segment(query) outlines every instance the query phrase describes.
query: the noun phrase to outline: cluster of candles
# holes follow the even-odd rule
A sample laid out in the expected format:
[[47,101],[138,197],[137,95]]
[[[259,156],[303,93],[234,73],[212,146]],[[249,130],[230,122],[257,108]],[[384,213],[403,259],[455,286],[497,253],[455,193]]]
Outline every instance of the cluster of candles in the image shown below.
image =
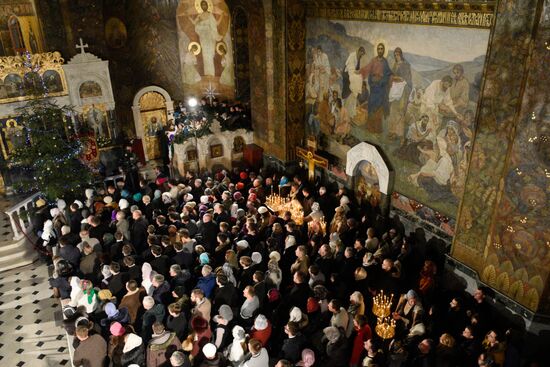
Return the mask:
[[290,202],[290,198],[286,197],[283,197],[278,194],[274,193],[276,194],[269,195],[266,199],[265,203],[272,211],[277,212],[278,212],[285,209],[286,207]]
[[317,225],[320,227],[322,235],[326,233],[326,222],[324,217],[323,217],[319,220],[314,220],[310,222],[308,222],[308,233],[312,231],[314,226]]
[[373,314],[377,316],[377,324],[375,328],[376,333],[383,339],[390,339],[394,337],[395,333],[396,321],[390,317],[391,311],[391,307],[393,300],[393,294],[389,295],[385,295],[383,291],[382,291],[373,298],[373,305],[372,310]]

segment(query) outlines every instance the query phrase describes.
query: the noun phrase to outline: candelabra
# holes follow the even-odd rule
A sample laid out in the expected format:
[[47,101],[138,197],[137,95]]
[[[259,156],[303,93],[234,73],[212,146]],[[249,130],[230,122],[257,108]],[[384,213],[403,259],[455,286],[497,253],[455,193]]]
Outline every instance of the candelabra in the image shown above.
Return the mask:
[[283,210],[290,203],[290,199],[288,198],[283,197],[278,194],[274,193],[266,198],[266,204],[271,210],[275,212],[279,212]]
[[395,334],[395,329],[396,325],[395,321],[390,317],[391,311],[391,307],[393,300],[393,294],[389,295],[385,295],[383,291],[382,291],[373,298],[373,305],[372,310],[373,314],[377,316],[377,324],[375,328],[376,333],[383,339],[388,339],[392,338]]
[[383,339],[390,339],[394,337],[395,333],[396,324],[395,320],[390,317],[386,317],[382,318],[378,317],[377,320],[377,325],[375,326],[375,330],[378,335]]
[[389,296],[384,294],[383,289],[380,293],[373,298],[373,305],[372,310],[373,314],[380,318],[384,318],[390,315],[390,311],[393,298],[393,293]]

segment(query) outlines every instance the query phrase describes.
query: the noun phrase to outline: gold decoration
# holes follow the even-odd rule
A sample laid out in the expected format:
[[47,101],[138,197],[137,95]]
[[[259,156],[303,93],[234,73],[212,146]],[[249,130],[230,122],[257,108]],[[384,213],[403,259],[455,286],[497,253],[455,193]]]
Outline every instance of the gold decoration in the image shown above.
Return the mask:
[[147,92],[140,98],[139,102],[140,110],[141,112],[145,111],[162,109],[166,108],[166,101],[164,97],[160,93],[156,92]]
[[[67,85],[64,72],[62,67],[64,60],[59,52],[54,52],[31,54],[30,62],[33,66],[32,70],[24,64],[28,61],[27,60],[25,55],[10,56],[0,57],[0,81],[4,81],[8,75],[15,75],[20,77],[23,82],[25,74],[36,72],[42,79],[47,71],[54,71],[58,73],[61,81],[62,90],[57,92],[49,92],[47,96],[56,96],[67,95]],[[34,98],[32,95],[25,95],[1,99],[0,103],[7,103],[26,100]]]
[[375,326],[375,330],[378,335],[383,339],[389,339],[393,338],[395,334],[396,322],[395,320],[389,317],[382,318],[378,317],[380,318],[377,318],[377,325]]
[[227,52],[227,45],[224,43],[226,42],[221,41],[216,44],[216,51],[220,56],[224,56]]
[[196,56],[200,54],[202,49],[200,44],[197,42],[190,42],[188,46],[188,51],[191,52],[192,52],[192,49],[195,45],[197,48],[195,52],[194,50],[193,54]]
[[389,296],[384,294],[383,289],[379,294],[373,297],[373,305],[372,310],[373,314],[380,318],[384,318],[390,315],[390,311],[393,300],[393,293]]

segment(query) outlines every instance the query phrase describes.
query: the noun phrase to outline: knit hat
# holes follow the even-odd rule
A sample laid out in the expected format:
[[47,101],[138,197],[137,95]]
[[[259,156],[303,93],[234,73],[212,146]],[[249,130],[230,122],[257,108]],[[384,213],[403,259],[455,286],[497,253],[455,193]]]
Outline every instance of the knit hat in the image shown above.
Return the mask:
[[125,198],[129,198],[131,195],[131,193],[127,190],[122,190],[121,193],[121,197]]
[[262,314],[259,314],[254,321],[254,329],[255,329],[259,331],[264,330],[269,326],[267,318]]
[[290,312],[290,316],[289,321],[298,322],[300,322],[302,319],[302,314],[301,310],[297,307],[293,307]]
[[126,331],[124,327],[118,322],[114,322],[110,327],[110,331],[113,336],[120,336],[124,335]]
[[333,326],[328,326],[330,327],[325,327],[323,330],[323,332],[329,341],[330,342],[335,343],[333,342],[337,341],[341,334],[338,328]]
[[268,212],[268,209],[264,206],[262,206],[258,208],[258,213],[260,214],[264,214]]
[[258,252],[253,252],[251,256],[252,262],[255,264],[260,264],[262,261],[262,255]]
[[247,248],[249,247],[249,243],[245,240],[241,240],[236,243],[237,247]]
[[239,176],[241,180],[244,180],[248,178],[248,174],[246,172],[242,171],[243,172],[240,172]]
[[115,305],[111,302],[110,302],[105,305],[105,312],[109,318],[114,317],[118,312],[118,311]]
[[270,259],[275,261],[278,262],[280,261],[281,257],[280,253],[276,251],[272,251],[269,255],[269,257]]
[[113,296],[110,290],[106,289],[105,289],[98,291],[98,298],[102,301],[110,300],[114,297]]
[[236,185],[236,189],[239,190],[243,190],[245,186],[244,183],[240,182],[239,181]]
[[229,322],[233,319],[233,313],[231,307],[228,307],[230,306],[223,304],[219,309],[218,313],[219,315],[214,316],[213,320],[216,322],[218,322],[218,318],[220,317]]
[[171,355],[170,360],[171,365],[175,367],[179,367],[183,366],[187,364],[187,365],[190,363],[187,363],[187,358],[183,353],[179,351],[176,351]]
[[37,208],[40,208],[46,205],[46,201],[43,199],[41,198],[37,200],[35,204]]
[[113,198],[110,196],[106,196],[103,198],[103,202],[108,205],[112,203],[113,202]]
[[204,355],[207,359],[214,359],[216,355],[217,349],[215,345],[211,343],[208,343],[203,346],[202,351]]
[[142,200],[142,193],[137,192],[139,193],[134,194],[132,198],[133,198],[134,202],[138,202]]
[[307,301],[307,307],[306,305],[307,311],[308,313],[312,313],[318,311],[320,306],[319,307],[319,303],[317,299],[313,297],[309,297]]

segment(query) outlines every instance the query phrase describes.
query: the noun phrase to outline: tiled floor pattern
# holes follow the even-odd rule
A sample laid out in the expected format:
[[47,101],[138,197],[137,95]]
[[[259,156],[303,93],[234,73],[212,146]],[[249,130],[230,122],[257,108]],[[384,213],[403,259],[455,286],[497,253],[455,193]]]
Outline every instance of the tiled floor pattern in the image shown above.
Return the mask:
[[0,273],[0,366],[28,366],[35,367],[58,366],[70,366],[65,333],[61,325],[62,315],[58,300],[51,297],[52,292],[48,284],[48,266],[39,261],[28,266]]

